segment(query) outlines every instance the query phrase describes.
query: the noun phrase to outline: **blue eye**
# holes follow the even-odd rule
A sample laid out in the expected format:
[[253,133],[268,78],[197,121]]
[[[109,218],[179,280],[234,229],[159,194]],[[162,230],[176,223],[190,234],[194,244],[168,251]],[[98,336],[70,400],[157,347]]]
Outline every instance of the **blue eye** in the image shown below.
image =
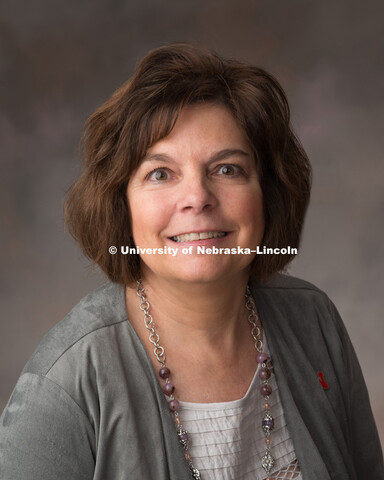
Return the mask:
[[162,168],[157,168],[147,174],[147,179],[160,183],[165,181],[169,179],[169,174],[166,169]]

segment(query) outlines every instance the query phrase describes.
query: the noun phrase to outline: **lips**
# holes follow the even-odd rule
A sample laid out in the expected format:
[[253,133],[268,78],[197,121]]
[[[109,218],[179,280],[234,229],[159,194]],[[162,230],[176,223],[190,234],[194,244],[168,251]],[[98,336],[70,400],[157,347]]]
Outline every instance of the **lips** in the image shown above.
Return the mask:
[[212,231],[208,232],[193,232],[179,235],[171,237],[172,240],[176,242],[187,242],[203,240],[214,238],[219,238],[223,237],[227,235],[227,232],[215,231]]

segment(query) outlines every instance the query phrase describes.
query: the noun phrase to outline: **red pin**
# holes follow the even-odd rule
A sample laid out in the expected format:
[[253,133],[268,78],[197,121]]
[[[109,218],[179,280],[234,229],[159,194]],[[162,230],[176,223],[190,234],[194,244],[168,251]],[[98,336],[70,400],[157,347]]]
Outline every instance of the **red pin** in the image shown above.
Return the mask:
[[325,380],[323,372],[318,372],[317,374],[319,378],[319,380],[323,388],[324,389],[328,389],[329,387],[329,386]]

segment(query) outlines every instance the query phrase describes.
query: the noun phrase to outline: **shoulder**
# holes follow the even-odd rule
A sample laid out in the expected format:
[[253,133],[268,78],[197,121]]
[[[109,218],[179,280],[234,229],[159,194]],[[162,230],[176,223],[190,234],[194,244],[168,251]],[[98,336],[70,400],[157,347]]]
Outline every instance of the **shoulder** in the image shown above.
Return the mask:
[[272,296],[276,298],[284,298],[288,301],[295,303],[295,301],[307,299],[310,301],[316,300],[327,304],[331,303],[326,293],[311,283],[302,279],[285,274],[278,273],[272,277],[265,283],[259,283],[255,281],[251,281],[250,285],[253,292],[266,296]]
[[283,274],[277,274],[267,282],[263,284],[251,281],[250,286],[257,305],[264,313],[267,318],[273,318],[273,323],[279,324],[284,329],[289,326],[296,330],[297,336],[318,328],[324,332],[331,328],[338,337],[344,337],[346,332],[336,308],[326,293],[311,283],[295,277]]
[[303,365],[308,363],[315,372],[321,371],[334,372],[333,375],[338,378],[341,383],[351,363],[349,353],[353,350],[344,324],[332,302],[323,291],[310,283],[294,277],[279,274],[265,285],[251,284],[251,288],[268,341],[271,351],[276,358],[280,358],[283,365],[290,357],[292,365]]
[[127,321],[124,296],[124,286],[112,283],[107,283],[86,295],[69,313],[44,336],[24,369],[24,372],[46,375],[47,373],[58,360],[62,356],[69,350],[77,344],[96,332],[126,321]]
[[311,283],[302,279],[290,275],[278,273],[262,284],[258,284],[257,282],[251,282],[255,285],[260,289],[271,290],[286,290],[311,291],[318,292],[324,294],[320,289]]
[[86,423],[92,425],[95,431],[99,431],[100,425],[104,418],[117,418],[124,411],[122,427],[129,421],[132,409],[146,401],[151,403],[156,395],[156,377],[144,348],[128,319],[126,312],[124,286],[112,283],[108,283],[87,295],[71,310],[67,316],[45,335],[24,369],[9,405],[17,401],[39,407],[42,396],[51,408],[59,408],[64,412],[69,409],[74,412],[72,418],[82,414]]

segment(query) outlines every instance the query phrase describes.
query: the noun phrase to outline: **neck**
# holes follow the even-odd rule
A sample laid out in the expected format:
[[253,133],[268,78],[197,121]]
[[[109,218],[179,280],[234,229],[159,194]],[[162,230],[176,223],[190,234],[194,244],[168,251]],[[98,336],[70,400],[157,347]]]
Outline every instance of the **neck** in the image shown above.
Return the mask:
[[[245,295],[248,278],[248,272],[240,277],[230,278],[210,283],[186,283],[169,281],[149,274],[143,275],[143,283],[150,306],[150,312],[153,316],[157,331],[162,339],[167,339],[168,348],[172,348],[168,339],[172,339],[172,344],[180,346],[190,354],[200,352],[210,352],[216,360],[219,353],[230,362],[234,360],[242,351],[241,346],[244,340],[248,343],[250,334],[245,305]],[[127,290],[129,316],[135,315],[138,322],[142,323],[142,314],[138,308],[138,299],[136,295],[135,286]]]
[[[172,381],[178,388],[178,399],[195,402],[218,402],[229,401],[243,397],[249,386],[256,369],[255,349],[247,319],[249,312],[245,305],[246,286],[248,277],[231,279],[219,283],[199,285],[168,282],[158,278],[154,279],[147,275],[143,275],[143,284],[147,300],[150,304],[149,312],[152,316],[156,332],[160,338],[160,345],[165,348],[166,363],[172,372]],[[148,339],[149,334],[143,320],[143,313],[139,308],[139,301],[135,285],[126,289],[128,317],[142,341],[155,371],[159,371],[159,365],[153,353],[153,346]]]

